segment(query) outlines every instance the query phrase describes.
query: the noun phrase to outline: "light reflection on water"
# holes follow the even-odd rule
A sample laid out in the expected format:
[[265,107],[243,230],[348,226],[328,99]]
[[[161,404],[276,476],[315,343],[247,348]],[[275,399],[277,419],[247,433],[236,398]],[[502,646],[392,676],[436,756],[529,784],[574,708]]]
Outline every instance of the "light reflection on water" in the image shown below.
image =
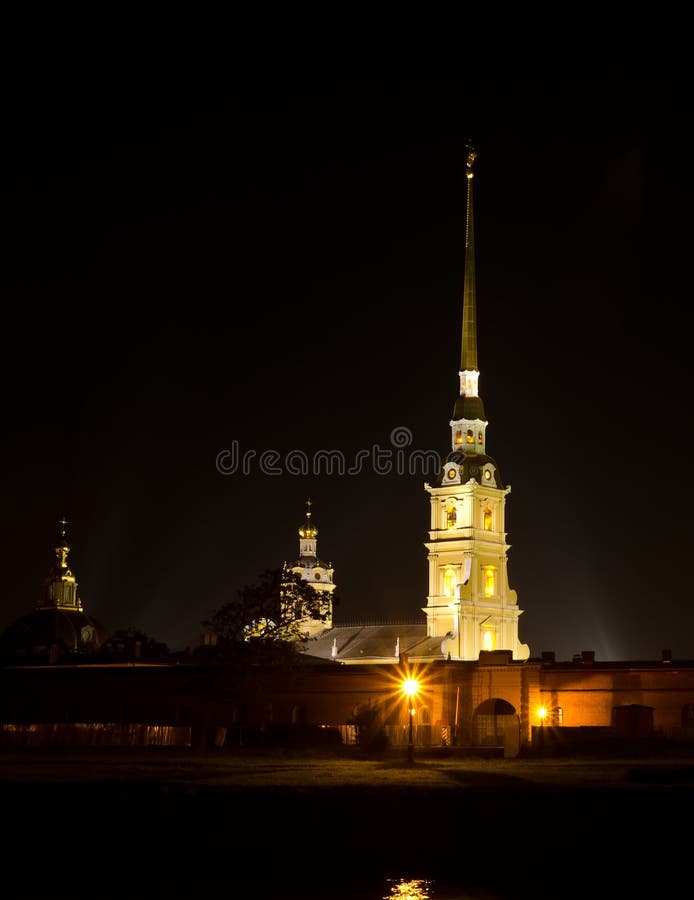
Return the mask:
[[502,895],[490,893],[473,893],[439,885],[433,879],[386,878],[387,893],[383,894],[379,900],[506,900]]
[[386,882],[389,886],[389,893],[383,896],[382,900],[427,900],[432,896],[429,890],[431,882],[425,879],[386,879]]

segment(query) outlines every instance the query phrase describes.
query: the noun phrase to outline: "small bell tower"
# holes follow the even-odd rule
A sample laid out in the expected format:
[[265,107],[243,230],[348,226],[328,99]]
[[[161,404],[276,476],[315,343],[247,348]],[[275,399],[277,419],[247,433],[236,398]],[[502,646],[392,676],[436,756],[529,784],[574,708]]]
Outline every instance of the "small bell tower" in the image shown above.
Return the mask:
[[58,522],[58,537],[55,548],[56,559],[45,582],[44,596],[37,601],[36,609],[57,609],[83,612],[83,607],[77,592],[78,583],[68,564],[68,555],[71,549],[66,537],[67,520],[63,516]]
[[312,501],[309,497],[306,502],[305,522],[298,529],[299,539],[299,557],[294,564],[289,567],[293,573],[300,575],[301,579],[321,594],[324,605],[325,619],[306,619],[306,631],[310,636],[314,636],[333,627],[333,613],[331,596],[336,586],[333,580],[334,570],[331,563],[322,561],[317,554],[317,540],[318,530],[312,518]]

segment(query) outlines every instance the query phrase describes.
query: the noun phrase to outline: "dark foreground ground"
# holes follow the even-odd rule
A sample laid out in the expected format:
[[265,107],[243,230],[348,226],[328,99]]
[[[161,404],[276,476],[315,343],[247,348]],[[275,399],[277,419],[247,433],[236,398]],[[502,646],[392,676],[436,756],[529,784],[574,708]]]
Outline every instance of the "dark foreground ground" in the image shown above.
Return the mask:
[[5,874],[2,897],[141,898],[344,898],[374,900],[389,896],[385,886],[392,878],[429,880],[428,895],[433,898],[546,898],[649,897],[676,893],[691,880],[691,824],[694,800],[694,759],[482,760],[417,758],[412,767],[398,754],[372,760],[299,753],[223,754],[195,757],[161,752],[48,752],[0,753],[0,798],[5,836],[2,843]]

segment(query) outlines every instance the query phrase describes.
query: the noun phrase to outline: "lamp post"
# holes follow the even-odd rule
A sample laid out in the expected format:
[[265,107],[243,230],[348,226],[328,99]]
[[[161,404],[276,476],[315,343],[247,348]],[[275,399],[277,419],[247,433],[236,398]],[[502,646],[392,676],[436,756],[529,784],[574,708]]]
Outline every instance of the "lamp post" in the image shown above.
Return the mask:
[[414,699],[418,690],[418,682],[412,678],[407,678],[403,685],[403,689],[408,698],[408,714],[409,718],[408,729],[408,738],[407,763],[410,765],[414,763],[414,745],[413,722],[415,710],[414,709]]
[[540,720],[539,739],[538,743],[539,749],[539,756],[543,757],[544,747],[544,723],[548,713],[546,706],[540,706],[537,710],[537,715]]

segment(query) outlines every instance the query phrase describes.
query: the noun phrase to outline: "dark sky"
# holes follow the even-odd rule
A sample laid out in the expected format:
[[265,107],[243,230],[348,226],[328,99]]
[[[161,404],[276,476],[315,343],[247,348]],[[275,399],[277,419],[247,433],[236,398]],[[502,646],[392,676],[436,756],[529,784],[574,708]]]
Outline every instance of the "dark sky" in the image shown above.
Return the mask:
[[[458,381],[464,257],[466,141],[477,144],[475,203],[480,390],[489,423],[486,444],[512,491],[506,502],[510,585],[519,593],[521,640],[565,658],[587,648],[603,659],[694,657],[694,603],[690,583],[692,485],[687,451],[691,395],[689,320],[692,205],[689,64],[680,41],[654,26],[642,32],[591,28],[550,43],[539,37],[417,43],[314,51],[236,36],[232,46],[129,47],[127,52],[26,53],[3,94],[2,265],[3,539],[5,570],[0,627],[33,608],[50,565],[57,518],[68,516],[72,563],[86,610],[112,629],[136,625],[174,649],[197,643],[203,619],[264,570],[296,557],[305,498],[313,497],[320,557],[333,562],[340,600],[337,622],[415,618],[426,603],[429,502],[422,471],[378,474],[369,458],[358,474],[317,473],[317,451],[340,450],[347,466],[376,446],[393,451],[392,430],[408,428],[411,448],[446,454]],[[277,450],[279,475],[263,472],[256,455],[244,473],[220,474],[215,459],[235,445],[241,453]],[[286,471],[289,451],[304,453],[311,471],[302,477]]]

